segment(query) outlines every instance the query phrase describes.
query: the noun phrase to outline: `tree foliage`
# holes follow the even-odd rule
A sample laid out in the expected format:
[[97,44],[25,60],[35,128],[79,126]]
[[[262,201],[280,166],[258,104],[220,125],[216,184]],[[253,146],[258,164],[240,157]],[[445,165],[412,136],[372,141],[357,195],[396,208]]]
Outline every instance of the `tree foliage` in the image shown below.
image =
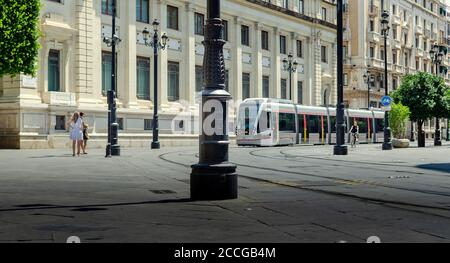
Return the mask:
[[400,101],[399,103],[393,103],[391,107],[391,111],[389,113],[390,125],[394,138],[401,139],[407,138],[406,131],[407,129],[406,124],[407,126],[407,121],[411,113],[408,107],[403,105]]
[[395,103],[401,102],[404,105],[408,107],[411,113],[410,118],[413,121],[422,121],[432,117],[434,117],[434,112],[436,104],[437,89],[435,86],[434,76],[428,73],[422,72],[414,74],[409,74],[404,77],[400,86],[392,95]]
[[40,38],[39,26],[40,0],[0,0],[0,77],[4,75],[14,75],[22,73],[35,76],[39,46],[39,36]]

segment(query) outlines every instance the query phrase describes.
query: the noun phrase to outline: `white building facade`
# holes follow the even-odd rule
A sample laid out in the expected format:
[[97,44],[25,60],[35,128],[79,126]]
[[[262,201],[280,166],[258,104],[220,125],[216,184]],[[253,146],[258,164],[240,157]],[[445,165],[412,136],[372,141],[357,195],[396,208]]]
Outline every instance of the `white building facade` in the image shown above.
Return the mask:
[[[435,67],[432,63],[429,50],[436,44],[448,46],[449,40],[447,1],[443,0],[384,0],[384,10],[387,10],[390,16],[390,28],[386,47],[384,47],[384,38],[381,32],[381,0],[370,0],[366,1],[354,0],[349,0],[345,10],[345,22],[346,26],[344,51],[345,55],[345,81],[344,100],[348,107],[356,108],[378,107],[380,98],[385,94],[384,81],[384,52],[387,52],[388,72],[388,89],[390,93],[400,86],[402,77],[407,74],[421,71],[435,73]],[[443,62],[439,73],[449,82],[449,77],[447,69],[450,64],[448,56]],[[370,84],[364,77],[368,72],[372,77]]]
[[[73,111],[83,111],[87,116],[92,147],[105,147],[107,131],[107,108],[106,91],[111,88],[111,74],[112,58],[111,49],[103,41],[103,37],[111,37],[111,0],[42,0],[41,23],[42,36],[39,58],[39,68],[36,78],[28,76],[4,77],[0,80],[0,148],[44,148],[67,147],[69,142],[67,124]],[[249,97],[287,98],[308,105],[336,104],[336,49],[335,4],[331,1],[300,0],[296,1],[222,0],[222,17],[225,21],[224,38],[227,42],[224,48],[226,69],[227,87],[237,105],[242,100]],[[117,32],[122,41],[117,47],[117,94],[119,133],[119,144],[123,146],[146,146],[150,144],[153,107],[153,49],[144,45],[142,32],[146,27],[152,32],[153,19],[159,19],[161,33],[166,33],[170,40],[166,49],[159,52],[158,61],[158,90],[160,118],[160,131],[162,144],[191,144],[197,141],[196,129],[190,124],[198,119],[198,91],[202,89],[203,39],[203,27],[206,15],[206,0],[117,0]],[[292,53],[299,66],[289,82],[289,73],[283,69],[282,60]],[[184,116],[183,122],[176,120],[180,114]],[[234,111],[229,119],[234,122]]]

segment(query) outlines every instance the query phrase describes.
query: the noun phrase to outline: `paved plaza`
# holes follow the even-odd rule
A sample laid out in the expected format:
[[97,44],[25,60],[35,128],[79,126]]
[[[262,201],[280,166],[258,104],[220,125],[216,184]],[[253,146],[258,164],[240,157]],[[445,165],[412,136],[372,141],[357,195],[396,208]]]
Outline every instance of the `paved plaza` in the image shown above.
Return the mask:
[[0,242],[65,242],[69,236],[77,236],[84,242],[354,242],[363,243],[371,236],[377,236],[384,242],[450,242],[450,144],[440,147],[398,149],[391,151],[381,151],[381,145],[360,145],[356,148],[349,148],[349,156],[332,156],[332,146],[307,146],[264,148],[230,148],[230,161],[238,165],[239,181],[239,198],[235,200],[217,201],[189,201],[189,183],[190,165],[197,162],[198,147],[176,147],[153,150],[141,148],[122,149],[122,157],[105,159],[103,149],[94,149],[83,157],[72,157],[70,150],[0,150]]

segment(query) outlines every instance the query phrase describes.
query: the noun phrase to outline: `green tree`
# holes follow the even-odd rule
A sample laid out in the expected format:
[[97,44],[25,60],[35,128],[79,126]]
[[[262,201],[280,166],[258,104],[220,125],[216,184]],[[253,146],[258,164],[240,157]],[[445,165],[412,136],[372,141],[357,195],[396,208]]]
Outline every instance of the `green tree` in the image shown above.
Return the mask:
[[391,111],[389,113],[390,126],[393,134],[394,138],[401,139],[403,139],[407,137],[406,133],[407,127],[406,128],[407,122],[407,121],[411,113],[408,107],[403,105],[400,101],[399,103],[393,103],[391,107]]
[[30,75],[35,75],[36,71],[37,59],[38,51],[40,47],[39,42],[40,33],[39,32],[39,24],[40,0],[0,0],[0,77],[6,75],[16,75],[22,73]]
[[417,122],[418,130],[418,139],[419,147],[425,147],[425,135],[423,129],[423,125],[424,121],[435,116],[436,106],[436,100],[438,87],[435,86],[435,77],[428,73],[420,72],[415,74],[409,74],[404,77],[400,86],[392,95],[395,103],[401,102],[404,105],[408,107],[411,113],[409,118],[413,121]]

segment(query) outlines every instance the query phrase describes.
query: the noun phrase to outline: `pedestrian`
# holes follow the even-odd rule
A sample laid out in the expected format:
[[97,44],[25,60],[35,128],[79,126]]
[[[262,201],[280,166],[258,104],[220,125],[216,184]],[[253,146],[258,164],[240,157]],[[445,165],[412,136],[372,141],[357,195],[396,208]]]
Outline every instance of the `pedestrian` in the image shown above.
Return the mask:
[[78,112],[74,112],[72,116],[69,124],[71,129],[70,136],[71,141],[72,139],[72,144],[73,156],[75,156],[75,149],[77,146],[77,154],[79,157],[83,141],[83,131],[82,133],[83,125],[83,121]]
[[80,112],[80,116],[82,120],[83,126],[82,125],[83,129],[82,131],[83,133],[83,139],[82,148],[83,154],[87,154],[86,150],[87,146],[87,143],[89,139],[88,129],[89,127],[87,123],[85,122],[84,118],[85,114],[82,112]]
[[354,121],[354,125],[353,123],[350,133],[351,131],[352,136],[351,147],[356,147],[356,143],[358,142],[359,132],[359,127],[357,121]]

